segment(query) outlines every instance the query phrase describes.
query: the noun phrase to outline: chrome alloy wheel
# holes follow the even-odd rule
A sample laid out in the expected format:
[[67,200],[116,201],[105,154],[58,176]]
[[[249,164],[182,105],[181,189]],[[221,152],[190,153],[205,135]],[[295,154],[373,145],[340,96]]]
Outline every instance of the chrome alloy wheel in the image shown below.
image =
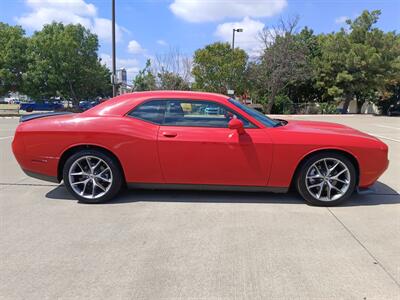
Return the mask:
[[103,160],[95,156],[83,156],[76,160],[71,166],[68,173],[70,184],[74,192],[87,199],[95,199],[101,197],[108,192],[112,185],[113,175],[110,166]]
[[305,182],[308,192],[316,199],[322,201],[335,201],[343,196],[349,188],[351,178],[349,169],[343,162],[335,158],[323,158],[312,164],[307,171]]

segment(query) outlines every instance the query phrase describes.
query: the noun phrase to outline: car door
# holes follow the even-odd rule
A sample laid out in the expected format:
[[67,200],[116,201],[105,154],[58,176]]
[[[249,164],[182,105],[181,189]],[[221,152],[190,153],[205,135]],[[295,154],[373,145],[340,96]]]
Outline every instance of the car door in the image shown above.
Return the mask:
[[[269,137],[263,129],[258,128],[236,112],[219,103],[211,101],[185,100],[168,100],[166,103],[164,120],[158,131],[158,149],[160,162],[165,182],[171,184],[193,184],[239,186],[266,186],[272,158],[272,146]],[[241,119],[245,126],[245,133],[241,134],[228,128],[228,121],[233,117]]]

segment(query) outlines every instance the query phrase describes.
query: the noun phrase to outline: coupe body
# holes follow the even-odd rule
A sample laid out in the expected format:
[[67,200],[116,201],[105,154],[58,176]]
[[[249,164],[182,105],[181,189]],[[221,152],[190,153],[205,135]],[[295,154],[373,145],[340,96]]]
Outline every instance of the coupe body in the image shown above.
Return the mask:
[[68,190],[80,201],[91,203],[106,201],[114,197],[123,186],[138,188],[237,190],[285,192],[291,187],[295,188],[305,200],[315,205],[335,205],[349,198],[357,187],[366,188],[373,184],[388,166],[388,147],[375,137],[340,124],[321,122],[274,120],[226,96],[208,93],[169,91],[153,91],[127,94],[113,98],[82,113],[32,116],[22,120],[16,131],[12,146],[14,155],[24,171],[30,176],[55,182],[63,181]]

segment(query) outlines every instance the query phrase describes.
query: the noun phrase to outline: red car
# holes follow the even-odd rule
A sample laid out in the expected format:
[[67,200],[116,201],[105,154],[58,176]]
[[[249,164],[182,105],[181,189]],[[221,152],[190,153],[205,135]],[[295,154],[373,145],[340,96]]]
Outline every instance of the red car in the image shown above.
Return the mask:
[[82,202],[95,203],[111,199],[125,186],[136,188],[154,188],[230,190],[285,192],[293,185],[306,201],[316,205],[335,205],[349,198],[357,187],[363,188],[372,185],[388,166],[388,146],[376,138],[340,124],[321,122],[274,120],[226,96],[208,93],[171,91],[154,91],[121,95],[80,114],[51,115],[47,114],[25,117],[17,128],[12,146],[14,154],[23,170],[30,176],[55,182],[63,181],[69,192]]

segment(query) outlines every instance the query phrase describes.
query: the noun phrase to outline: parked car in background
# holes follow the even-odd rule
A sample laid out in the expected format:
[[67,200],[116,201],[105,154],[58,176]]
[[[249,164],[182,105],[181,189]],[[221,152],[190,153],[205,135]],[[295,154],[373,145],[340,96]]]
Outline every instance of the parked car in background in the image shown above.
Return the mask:
[[388,108],[387,115],[390,116],[400,116],[400,101],[397,102],[397,103],[390,105],[389,110]]
[[99,100],[90,101],[88,100],[82,100],[84,101],[80,101],[78,107],[83,111],[85,111],[101,103],[101,101]]
[[62,103],[58,101],[44,101],[42,102],[33,102],[21,103],[20,106],[20,110],[25,110],[26,112],[41,111],[55,111],[63,109],[64,107]]
[[[169,91],[154,91],[121,95],[88,110],[78,114],[56,112],[23,116],[15,134],[12,146],[14,155],[24,171],[30,176],[55,182],[63,181],[69,192],[80,201],[94,203],[111,200],[123,186],[135,188],[150,188],[195,189],[286,192],[292,185],[306,201],[315,205],[330,206],[338,204],[350,198],[357,187],[364,188],[371,186],[388,167],[388,147],[377,138],[346,126],[334,123],[272,119],[257,111],[226,96],[208,93]],[[218,107],[218,114],[209,115],[203,107]]]

